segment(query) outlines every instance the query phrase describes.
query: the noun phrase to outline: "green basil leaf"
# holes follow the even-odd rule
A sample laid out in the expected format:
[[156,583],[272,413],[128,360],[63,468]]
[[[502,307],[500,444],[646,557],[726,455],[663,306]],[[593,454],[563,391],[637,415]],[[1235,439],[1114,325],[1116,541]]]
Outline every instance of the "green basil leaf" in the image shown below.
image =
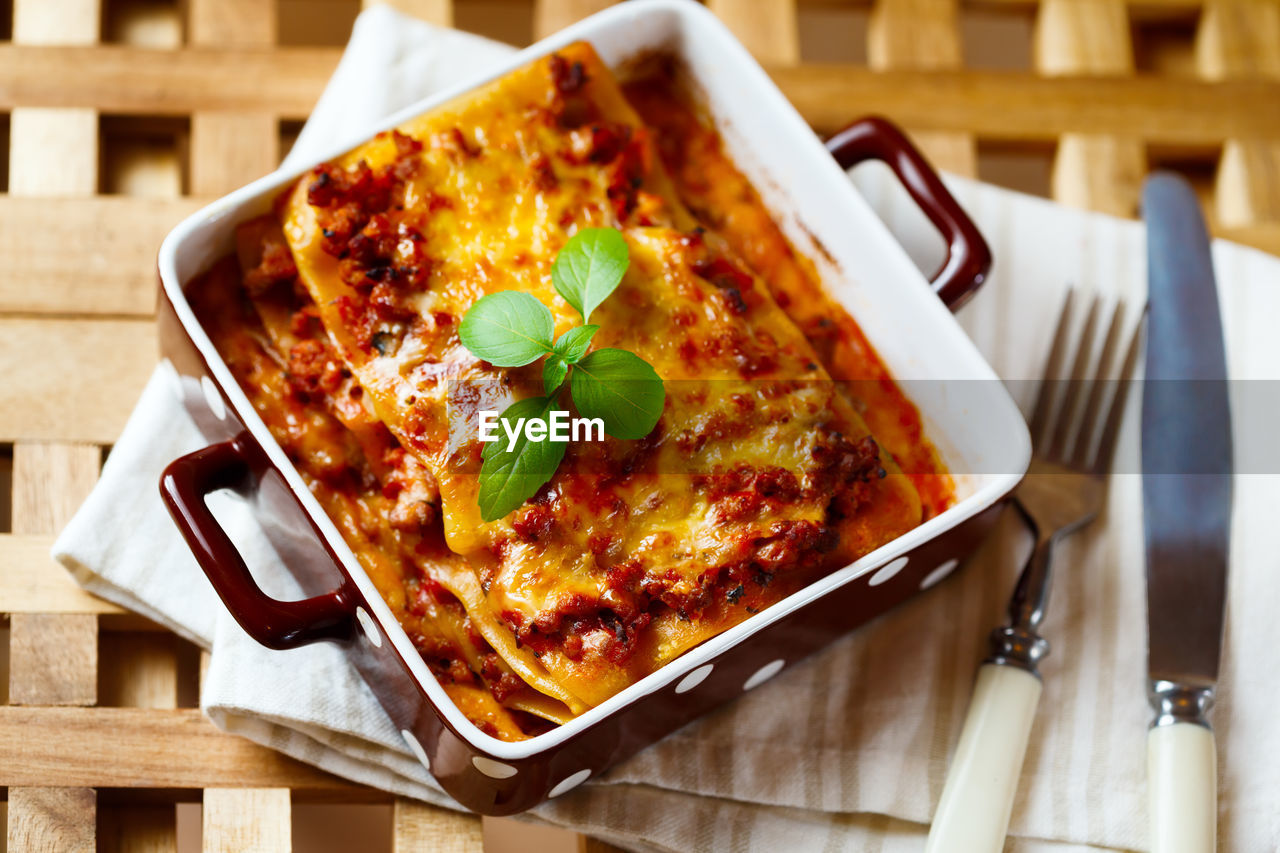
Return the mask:
[[606,433],[621,439],[639,439],[647,435],[654,427],[662,414],[665,400],[665,391],[662,380],[647,362],[629,351],[606,348],[592,352],[576,364],[570,378],[570,388],[575,405],[582,417],[603,419]]
[[550,310],[532,295],[516,291],[504,291],[484,296],[470,307],[459,328],[460,340],[473,355],[499,367],[515,367],[529,364],[541,356],[552,351],[554,327]]
[[[482,464],[480,472],[478,501],[482,519],[487,522],[502,518],[519,507],[553,476],[565,453],[567,443],[549,441],[529,441],[522,427],[513,448],[508,450],[509,440],[506,427],[500,424],[497,441],[485,443],[481,456]],[[548,424],[546,434],[550,434],[549,413],[555,406],[555,399],[548,397],[533,397],[514,402],[498,418],[514,430],[521,418],[539,420]]]
[[558,355],[547,356],[543,370],[544,392],[548,397],[552,397],[554,393],[561,386],[569,370],[569,365]]
[[569,364],[573,364],[580,360],[586,353],[592,338],[600,327],[596,325],[585,325],[572,328],[565,332],[554,345],[554,351]]
[[558,254],[552,268],[553,283],[558,293],[582,315],[584,322],[588,321],[593,310],[611,294],[621,281],[629,263],[629,250],[620,232],[612,228],[587,228],[579,231],[568,241]]

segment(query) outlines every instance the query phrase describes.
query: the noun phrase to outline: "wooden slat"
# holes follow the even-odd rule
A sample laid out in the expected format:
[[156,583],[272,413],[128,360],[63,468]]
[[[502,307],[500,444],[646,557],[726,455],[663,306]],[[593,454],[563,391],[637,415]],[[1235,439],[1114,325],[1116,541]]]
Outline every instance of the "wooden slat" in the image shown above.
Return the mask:
[[[1039,71],[1052,75],[1128,75],[1134,72],[1132,41],[1127,14],[1122,0],[1044,0],[1040,7],[1035,30],[1035,61]],[[1052,194],[1057,201],[1122,216],[1133,216],[1137,210],[1141,182],[1146,170],[1145,150],[1138,136],[1095,135],[1070,133],[1060,138],[1052,173]]]
[[[14,704],[45,705],[92,705],[97,699],[97,620],[92,614],[56,615],[41,613],[21,613],[11,616],[9,701]],[[19,443],[14,447],[13,472],[12,529],[19,534],[51,534],[63,527],[96,482],[100,463],[100,449],[90,445],[55,445]],[[62,569],[49,565],[47,570],[60,573]]]
[[8,850],[14,851],[56,851],[60,853],[96,853],[96,825],[93,819],[97,796],[91,788],[26,787],[9,789],[8,798]]
[[[98,127],[97,113],[93,109],[73,108],[16,108],[11,117],[10,168],[10,194],[30,196],[90,196],[97,188],[98,158],[96,142]],[[57,163],[57,168],[41,168],[42,163]]]
[[256,46],[269,47],[277,42],[275,3],[263,3],[256,0],[190,0],[186,3],[188,38],[192,45]]
[[796,0],[707,0],[708,8],[718,15],[759,61],[779,65],[799,63],[800,59],[800,43]]
[[[1169,17],[1179,20],[1185,19],[1187,15],[1197,12],[1203,4],[1204,0],[1125,0],[1133,16],[1140,18],[1152,17],[1158,19]],[[1031,11],[1043,0],[964,0],[965,8],[988,12],[1017,13]],[[820,8],[862,6],[870,5],[873,0],[799,0],[801,7]]]
[[[10,619],[9,701],[15,705],[91,705],[96,701],[98,661],[96,617],[90,615],[13,614]],[[97,447],[81,445],[18,444],[13,447],[11,528],[18,534],[52,534],[63,527],[97,480],[101,454]],[[7,835],[9,850],[58,850],[73,853],[91,853],[96,847],[96,793],[86,787],[52,786],[52,780],[42,779],[30,788],[10,786]],[[14,739],[23,744],[29,733]]]
[[275,169],[279,162],[279,122],[273,114],[258,112],[200,112],[192,116],[191,135],[191,191],[196,195],[217,196],[225,194]]
[[928,130],[961,131],[992,139],[1021,141],[1052,140],[1068,132],[1142,136],[1149,141],[1197,145],[1212,144],[1233,136],[1280,136],[1280,111],[1256,109],[1259,103],[1274,103],[1280,96],[1280,84],[1257,81],[1202,82],[1168,80],[1145,76],[1109,79],[1063,77],[1046,79],[1029,74],[965,70],[940,74],[925,72],[876,72],[854,66],[808,64],[770,69],[779,87],[813,125],[822,130],[833,130],[849,119],[849,104],[856,104],[861,112],[887,114],[905,125]]
[[1280,223],[1280,142],[1260,139],[1231,139],[1225,143],[1217,176],[1215,200],[1216,218],[1222,226],[1230,228],[1265,222]]
[[[967,70],[948,72],[877,72],[854,65],[808,63],[771,68],[775,79],[807,119],[821,130],[833,130],[848,120],[851,103],[862,112],[881,112],[922,130],[960,131],[1000,140],[1052,140],[1066,132],[1140,135],[1152,142],[1210,146],[1231,137],[1258,136],[1280,137],[1280,112],[1255,108],[1280,98],[1280,83],[1250,80],[1216,82],[1162,79],[1150,76],[1110,80],[1038,77],[1034,74]],[[288,118],[304,118],[338,60],[338,51],[324,49],[142,51],[134,48],[31,48],[0,45],[0,111],[18,105],[98,105],[102,110],[182,115],[201,110],[266,110]],[[76,87],[58,85],[47,77],[65,77],[65,67],[78,67]]]
[[101,457],[99,448],[89,445],[64,446],[34,443],[15,446],[13,458],[13,490],[12,529],[19,534],[43,534],[56,533],[67,523],[97,482]]
[[949,70],[959,68],[962,62],[957,0],[879,0],[873,6],[868,22],[868,62],[874,69],[894,69]]
[[0,317],[0,367],[6,380],[0,384],[0,441],[38,439],[109,443],[115,441],[155,364],[158,352],[155,323],[147,320],[97,320]]
[[[9,192],[15,195],[61,196],[93,194],[97,184],[97,114],[89,104],[73,109],[15,109],[11,117]],[[100,1],[89,0],[15,0],[13,11],[13,40],[15,45],[40,46],[92,45],[97,41],[100,27]],[[64,80],[70,69],[63,69]]]
[[539,39],[555,32],[581,19],[612,5],[615,0],[533,0],[533,20],[534,38]]
[[90,615],[12,614],[10,625],[10,676],[9,699],[13,705],[93,705],[97,700],[97,669],[98,639],[96,618]]
[[[873,8],[868,24],[868,62],[875,70],[946,70],[960,68],[962,56],[957,0],[880,0]],[[931,162],[940,168],[970,177],[977,176],[977,142],[971,134],[917,130],[910,128],[913,140]]]
[[[1205,0],[1125,0],[1131,8],[1131,13],[1140,16],[1144,14],[1159,16],[1163,13],[1171,13],[1182,19],[1188,13],[1197,12]],[[967,0],[966,5],[979,9],[987,9],[1004,11],[1025,10],[1033,9],[1043,0]],[[824,0],[808,0],[808,2],[824,2]]]
[[29,44],[59,45],[72,44],[92,44],[98,40],[101,24],[101,3],[97,0],[15,0],[13,11],[13,41]]
[[[1250,78],[1280,79],[1280,4],[1270,0],[1208,0],[1197,35],[1196,48],[1197,71],[1209,79]],[[1225,144],[1216,184],[1216,218],[1225,226],[1238,226],[1261,222],[1280,222],[1280,140],[1243,136],[1229,139]],[[1280,101],[1271,101],[1269,107],[1260,104],[1259,108],[1280,112]]]
[[398,797],[393,805],[392,853],[415,853],[422,850],[431,850],[437,853],[477,853],[483,849],[483,837],[481,820],[478,816],[461,813]]
[[[279,116],[268,109],[230,112],[201,111],[192,116],[191,188],[196,194],[221,195],[271,171],[279,161]],[[289,788],[249,789],[212,788],[204,790],[202,821],[203,849],[207,853],[287,853],[291,846]],[[275,42],[275,5],[254,0],[189,0],[191,21],[190,34],[192,45],[205,47],[268,48]]]
[[1224,238],[1263,250],[1280,257],[1280,222],[1261,223],[1243,226],[1221,227],[1214,233]]
[[151,316],[156,300],[156,253],[165,233],[201,205],[198,199],[163,200],[109,196],[73,200],[0,196],[0,256],[6,260],[0,268],[0,311]]
[[199,111],[237,110],[270,112],[289,118],[306,118],[342,54],[339,48],[221,49],[151,50],[127,46],[65,47],[31,47],[14,44],[0,47],[0,110],[24,106],[94,106],[103,112],[155,115],[186,115]]
[[206,789],[204,793],[202,823],[202,850],[206,853],[289,853],[291,845],[290,791],[286,788],[265,789]]
[[75,584],[68,573],[55,563],[49,555],[54,538],[51,534],[38,535],[0,534],[0,613],[93,614],[119,614],[127,612],[113,604],[88,593]]
[[359,800],[360,787],[293,760],[280,753],[216,729],[198,709],[78,708],[0,706],[0,786],[81,786],[123,788],[285,787],[316,792],[341,791],[353,800]]
[[[104,632],[100,635],[101,649],[99,703],[108,706],[172,709],[177,705],[177,677],[176,638],[168,632],[133,632],[117,634]],[[178,847],[176,813],[173,807],[114,805],[100,806],[99,843],[100,849],[117,853],[176,853]],[[103,837],[103,832],[110,832],[110,838]]]
[[452,26],[454,16],[453,12],[454,0],[362,0],[362,6],[366,8],[379,4],[389,5],[409,15],[439,26],[448,27]]
[[585,836],[564,828],[542,825],[532,825],[515,817],[496,817],[486,816],[481,819],[484,853],[523,853],[528,850],[536,850],[540,853],[580,853],[588,840]]
[[[242,112],[200,111],[192,117],[191,188],[195,194],[221,195],[271,171],[279,162],[278,115],[269,110],[253,110]],[[275,42],[275,5],[254,0],[189,0],[190,38],[193,45],[203,47],[268,48]]]

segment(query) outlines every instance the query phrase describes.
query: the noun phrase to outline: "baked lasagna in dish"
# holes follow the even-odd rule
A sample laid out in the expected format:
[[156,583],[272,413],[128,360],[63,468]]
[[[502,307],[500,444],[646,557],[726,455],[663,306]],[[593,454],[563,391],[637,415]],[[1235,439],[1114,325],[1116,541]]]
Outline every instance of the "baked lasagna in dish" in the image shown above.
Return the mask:
[[[824,291],[813,264],[790,245],[670,62],[653,56],[615,75],[584,42],[563,49],[388,132],[301,177],[268,213],[239,227],[236,250],[187,287],[192,305],[247,396],[334,522],[453,702],[484,732],[507,741],[531,737],[588,710],[694,646],[916,526],[952,502],[952,482],[922,430],[920,416],[885,369],[851,317]],[[665,384],[665,405],[655,428],[643,439],[572,442],[550,480],[516,510],[490,521],[480,513],[478,414],[542,392],[541,364],[504,369],[476,358],[459,340],[461,318],[482,297],[507,290],[530,294],[549,307],[559,334],[579,319],[552,285],[551,264],[570,237],[586,227],[619,229],[631,261],[617,290],[591,314],[599,329],[590,346],[627,349],[651,364]]]

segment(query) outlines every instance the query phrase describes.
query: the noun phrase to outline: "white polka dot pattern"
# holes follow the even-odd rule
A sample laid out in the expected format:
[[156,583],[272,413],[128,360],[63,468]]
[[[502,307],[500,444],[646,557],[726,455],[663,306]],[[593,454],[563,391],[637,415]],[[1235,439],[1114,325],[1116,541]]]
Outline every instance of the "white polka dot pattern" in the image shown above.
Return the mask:
[[898,574],[909,563],[909,557],[902,556],[885,565],[872,575],[868,582],[869,586],[877,586],[886,582]]
[[583,769],[572,774],[564,779],[553,787],[548,794],[548,798],[555,798],[575,788],[584,782],[590,777],[591,773],[590,769]]
[[713,669],[713,664],[706,664],[694,670],[688,674],[679,682],[675,688],[676,694],[681,694],[692,690],[700,684],[709,676]]
[[952,573],[959,564],[959,559],[953,558],[942,563],[922,579],[920,586],[921,590],[928,589],[940,582]]
[[421,744],[415,736],[408,729],[402,729],[400,732],[410,750],[423,766],[426,770],[430,771],[430,761]]
[[749,691],[769,680],[781,671],[785,664],[785,660],[781,659],[777,659],[762,667],[748,679],[743,686],[743,691]]
[[381,635],[373,621],[372,617],[368,613],[362,606],[358,606],[356,610],[357,620],[361,626],[370,642],[379,649],[382,645],[382,640]]
[[515,767],[483,756],[473,756],[472,762],[476,769],[483,774],[494,779],[506,779],[515,776],[518,772]]

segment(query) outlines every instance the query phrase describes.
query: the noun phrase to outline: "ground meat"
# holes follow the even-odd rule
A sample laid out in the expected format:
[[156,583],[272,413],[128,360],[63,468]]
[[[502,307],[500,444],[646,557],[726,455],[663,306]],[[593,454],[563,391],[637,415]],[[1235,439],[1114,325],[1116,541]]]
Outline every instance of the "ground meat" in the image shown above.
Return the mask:
[[263,241],[261,259],[257,266],[245,272],[243,281],[250,298],[258,298],[279,285],[292,283],[297,275],[297,270],[293,257],[286,244],[275,239],[268,238]]
[[508,670],[504,665],[499,655],[493,653],[485,656],[482,666],[481,674],[493,695],[500,703],[504,702],[516,693],[527,688],[525,682]]
[[561,155],[569,162],[576,164],[607,164],[615,160],[624,150],[632,138],[633,130],[629,125],[617,123],[595,123],[577,128],[569,134],[570,149]]
[[300,342],[292,347],[289,353],[287,375],[291,385],[296,391],[305,395],[330,394],[337,390],[346,376],[345,368],[335,359],[327,346],[321,340],[309,339]]
[[776,522],[772,527],[770,535],[757,540],[757,548],[754,563],[762,570],[770,574],[774,574],[797,567],[815,555],[829,553],[838,543],[837,534],[825,526],[806,520]]
[[648,132],[642,128],[636,131],[620,152],[611,161],[607,195],[612,205],[614,213],[619,222],[625,222],[635,208],[638,200],[638,193],[653,164],[652,147]]
[[[432,524],[436,517],[436,510],[433,504],[425,500],[409,499],[411,500],[398,500],[390,512],[388,518],[390,525],[396,529],[412,531],[423,531]],[[402,492],[401,498],[412,493]]]
[[519,512],[513,520],[512,526],[519,538],[525,542],[536,542],[548,538],[555,524],[555,514],[547,505],[532,505],[525,508]]
[[571,62],[558,54],[551,54],[549,62],[552,78],[557,89],[562,94],[572,94],[581,89],[587,81],[587,76],[583,64],[578,61]]
[[831,432],[811,450],[816,466],[811,470],[806,494],[828,494],[832,496],[827,515],[833,519],[852,517],[870,496],[869,482],[888,476],[879,456],[879,446],[869,434],[854,443],[840,433]]
[[552,192],[558,187],[559,182],[549,158],[540,153],[536,153],[531,157],[529,165],[533,179],[533,184],[536,189],[545,192]]

